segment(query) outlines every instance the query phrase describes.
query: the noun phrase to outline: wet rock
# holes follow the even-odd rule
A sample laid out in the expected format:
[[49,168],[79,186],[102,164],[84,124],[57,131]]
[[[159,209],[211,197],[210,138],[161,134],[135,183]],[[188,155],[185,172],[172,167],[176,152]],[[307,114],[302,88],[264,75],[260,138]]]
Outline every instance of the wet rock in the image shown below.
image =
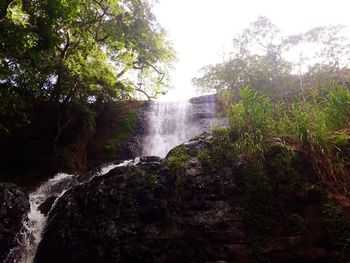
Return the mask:
[[58,196],[51,195],[53,196],[48,197],[38,208],[39,211],[46,216],[50,211],[54,203]]
[[197,128],[196,132],[198,133],[200,132],[209,131],[213,129],[213,127],[227,127],[227,119],[223,117],[219,117],[217,114],[217,97],[214,93],[214,95],[206,95],[193,98],[190,99],[191,107],[189,119]]
[[10,250],[17,245],[16,240],[16,235],[20,232],[22,225],[22,221],[25,220],[27,214],[30,208],[28,194],[21,188],[13,184],[5,183],[0,183],[0,262],[3,262]]
[[[243,244],[245,239],[245,232],[242,227],[242,215],[236,207],[240,203],[238,195],[231,195],[229,199],[223,192],[232,193],[234,188],[231,183],[232,175],[227,175],[220,178],[204,171],[198,159],[194,156],[188,159],[186,177],[173,174],[168,168],[165,160],[154,157],[141,158],[140,162],[136,166],[120,167],[113,170],[108,174],[94,179],[90,182],[76,187],[65,194],[58,202],[50,213],[46,230],[36,256],[35,262],[180,262],[184,262],[193,260],[197,262],[228,260],[241,256],[239,252],[227,249],[227,245]],[[219,181],[227,183],[222,185]]]
[[[238,262],[242,263],[257,262],[252,252],[256,244],[252,244],[253,230],[248,227],[246,216],[254,212],[247,204],[247,194],[256,194],[247,190],[255,185],[249,185],[244,170],[248,165],[247,158],[239,157],[230,164],[224,163],[219,169],[211,170],[201,163],[198,154],[204,149],[208,149],[212,135],[208,133],[204,133],[179,147],[186,152],[187,159],[172,158],[183,162],[177,163],[178,171],[170,163],[170,158],[180,153],[177,149],[170,151],[166,159],[154,157],[141,157],[137,165],[115,168],[106,175],[97,177],[66,192],[49,214],[48,224],[35,259],[35,263],[90,262]],[[268,221],[257,218],[255,224],[269,224],[265,231],[269,237],[265,243],[259,245],[259,255],[271,263],[290,262],[337,262],[327,230],[327,220],[323,217],[321,200],[300,185],[311,179],[313,175],[304,174],[300,177],[281,172],[276,168],[284,169],[281,156],[283,144],[277,143],[266,156],[266,170],[270,172],[266,179],[271,189],[272,198],[263,210],[269,209]],[[295,188],[295,179],[299,180],[299,186]],[[254,204],[259,205],[260,199],[255,200]],[[300,171],[310,171],[299,167]]]
[[190,103],[195,104],[212,103],[216,103],[217,99],[216,95],[214,94],[210,95],[206,95],[195,97],[190,99]]

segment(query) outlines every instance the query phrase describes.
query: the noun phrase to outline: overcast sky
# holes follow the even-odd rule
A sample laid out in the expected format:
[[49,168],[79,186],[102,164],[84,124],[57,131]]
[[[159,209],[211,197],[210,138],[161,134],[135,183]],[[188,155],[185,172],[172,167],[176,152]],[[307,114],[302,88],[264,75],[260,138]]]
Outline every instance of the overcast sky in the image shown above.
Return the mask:
[[171,76],[174,90],[166,96],[173,98],[181,98],[194,96],[194,89],[191,84],[191,79],[198,74],[200,68],[208,64],[221,62],[225,50],[229,50],[233,37],[238,34],[260,15],[266,16],[286,34],[299,33],[316,26],[335,24],[350,25],[350,0],[296,0],[292,1],[274,0],[244,0],[240,1],[234,0],[160,0],[154,9],[155,14],[163,27],[167,30],[177,52],[178,60]]

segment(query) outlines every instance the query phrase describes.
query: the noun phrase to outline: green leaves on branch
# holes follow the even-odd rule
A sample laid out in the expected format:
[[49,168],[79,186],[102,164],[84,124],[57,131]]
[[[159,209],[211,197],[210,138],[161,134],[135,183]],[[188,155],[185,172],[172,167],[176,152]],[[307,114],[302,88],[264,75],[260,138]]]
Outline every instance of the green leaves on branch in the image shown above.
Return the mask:
[[[61,0],[54,1],[42,0],[18,0],[6,1],[6,14],[0,21],[0,96],[5,99],[4,106],[0,108],[0,115],[5,115],[11,112],[18,112],[17,108],[10,105],[24,105],[29,110],[33,104],[44,101],[52,104],[58,109],[63,110],[70,101],[87,105],[94,102],[99,103],[136,98],[152,98],[166,90],[167,75],[170,63],[174,58],[174,52],[170,44],[166,39],[166,33],[156,20],[147,1],[143,0]],[[14,119],[6,123],[1,123],[0,131],[10,131],[12,127],[18,126],[16,122],[22,123],[22,120]],[[14,94],[11,98],[6,96],[8,89]]]
[[249,86],[254,90],[260,92],[274,100],[282,101],[290,99],[297,94],[307,93],[313,88],[323,89],[333,82],[345,85],[350,82],[350,71],[349,67],[350,51],[350,42],[348,36],[348,28],[344,26],[317,27],[302,34],[294,35],[282,35],[279,29],[266,17],[260,17],[252,23],[241,34],[234,36],[232,49],[224,62],[213,65],[204,66],[201,71],[200,76],[193,79],[193,84],[201,91],[215,91],[219,93],[231,92],[237,96],[241,88]]
[[[137,79],[130,76],[139,74],[144,80],[153,82],[149,86],[157,87],[165,81],[164,75],[167,71],[169,63],[174,57],[173,49],[167,40],[165,32],[157,22],[147,2],[142,0],[87,0],[29,1],[14,0],[9,7],[6,18],[0,22],[0,37],[2,43],[0,53],[1,60],[5,60],[0,69],[0,78],[2,82],[13,83],[21,89],[36,90],[43,96],[58,101],[64,101],[67,96],[77,97],[85,101],[92,98],[101,97],[105,100],[116,99],[134,96]],[[147,78],[153,74],[159,74],[158,78]]]

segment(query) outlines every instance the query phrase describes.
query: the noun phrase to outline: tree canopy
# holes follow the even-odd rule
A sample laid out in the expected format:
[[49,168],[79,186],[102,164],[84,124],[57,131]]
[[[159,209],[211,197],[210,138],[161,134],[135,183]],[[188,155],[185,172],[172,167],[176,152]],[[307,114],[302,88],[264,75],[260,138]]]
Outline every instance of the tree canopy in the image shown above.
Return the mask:
[[346,35],[346,26],[317,27],[299,35],[283,35],[277,26],[265,17],[260,17],[240,34],[233,38],[233,48],[227,60],[217,64],[204,66],[201,71],[201,76],[194,78],[193,82],[200,90],[221,92],[226,91],[233,91],[237,96],[239,90],[246,85],[271,97],[277,99],[285,98],[292,94],[297,94],[313,87],[327,85],[333,81],[339,82],[344,85],[349,81],[350,42]]
[[18,0],[8,1],[2,7],[0,21],[0,98],[3,102],[0,111],[10,116],[12,112],[20,112],[21,99],[26,98],[45,100],[59,106],[65,105],[70,101],[75,100],[85,103],[93,101],[104,101],[128,99],[143,94],[151,98],[162,92],[166,83],[169,64],[174,58],[174,52],[170,44],[166,39],[166,33],[157,21],[151,10],[152,6],[145,0]]

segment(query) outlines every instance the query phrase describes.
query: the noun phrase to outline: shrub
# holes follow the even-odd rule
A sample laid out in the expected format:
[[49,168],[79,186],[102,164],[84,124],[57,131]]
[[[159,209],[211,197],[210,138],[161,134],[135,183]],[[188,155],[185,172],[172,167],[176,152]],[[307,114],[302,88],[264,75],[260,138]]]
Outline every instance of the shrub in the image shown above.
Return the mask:
[[342,87],[334,87],[329,93],[327,97],[327,101],[325,110],[327,118],[327,124],[331,129],[336,130],[350,125],[350,92],[348,88]]

